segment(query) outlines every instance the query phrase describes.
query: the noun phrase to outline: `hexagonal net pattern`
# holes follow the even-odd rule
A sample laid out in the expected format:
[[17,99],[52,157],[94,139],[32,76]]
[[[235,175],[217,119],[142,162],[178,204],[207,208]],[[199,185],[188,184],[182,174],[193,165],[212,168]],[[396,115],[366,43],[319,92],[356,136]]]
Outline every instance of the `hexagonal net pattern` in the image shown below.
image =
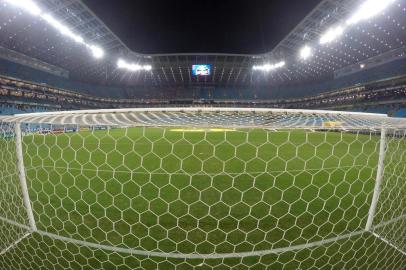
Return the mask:
[[334,269],[401,269],[406,267],[406,121],[379,115],[346,113],[341,112],[235,109],[164,109],[67,112],[24,115],[0,118],[0,269]]

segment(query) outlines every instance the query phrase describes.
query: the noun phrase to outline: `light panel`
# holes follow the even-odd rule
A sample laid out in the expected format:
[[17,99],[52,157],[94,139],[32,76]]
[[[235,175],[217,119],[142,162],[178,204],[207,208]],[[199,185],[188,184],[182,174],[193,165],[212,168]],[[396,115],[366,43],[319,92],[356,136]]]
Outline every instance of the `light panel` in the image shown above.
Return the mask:
[[104,57],[104,52],[100,47],[93,45],[87,45],[87,47],[91,50],[92,54],[95,58],[99,59]]
[[339,25],[340,26],[336,26],[329,29],[321,36],[320,40],[320,44],[326,44],[331,42],[335,40],[339,37],[344,33],[344,29],[343,27]]
[[351,25],[356,24],[362,20],[366,20],[375,16],[382,12],[390,5],[396,1],[397,0],[368,0],[363,3],[353,15],[346,21],[347,25]]
[[38,16],[46,22],[51,26],[57,30],[63,35],[68,37],[74,41],[78,43],[86,46],[91,52],[93,56],[97,59],[103,58],[104,54],[103,49],[95,45],[87,44],[81,36],[76,34],[66,26],[56,19],[49,13],[44,13],[37,5],[37,4],[30,0],[4,0],[8,3],[14,6],[21,8],[26,11],[33,15]]
[[83,38],[80,36],[75,34],[67,27],[62,24],[54,18],[49,14],[42,14],[41,17],[43,19],[56,29],[62,34],[67,36],[73,39],[75,42],[83,44],[85,43]]
[[122,59],[119,59],[117,62],[117,67],[120,69],[126,69],[126,70],[134,72],[139,71],[148,71],[152,70],[152,66],[150,65],[141,65],[133,63],[129,63]]
[[308,59],[312,54],[312,48],[308,47],[310,46],[307,46],[307,45],[303,47],[300,51],[300,58],[304,60]]
[[14,6],[21,8],[30,13],[33,15],[37,16],[41,14],[42,11],[41,10],[33,1],[29,0],[5,0],[5,2]]
[[280,62],[275,64],[271,64],[257,65],[253,66],[253,70],[263,71],[267,72],[280,68],[284,67],[287,64],[283,61]]

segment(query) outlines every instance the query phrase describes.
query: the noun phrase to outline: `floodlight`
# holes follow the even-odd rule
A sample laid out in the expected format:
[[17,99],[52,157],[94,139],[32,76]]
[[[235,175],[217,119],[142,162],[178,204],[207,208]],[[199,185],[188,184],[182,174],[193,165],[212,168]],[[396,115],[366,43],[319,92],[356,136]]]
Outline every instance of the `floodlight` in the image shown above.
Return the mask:
[[285,66],[286,63],[283,61],[280,62],[275,65],[275,68],[280,68],[284,66]]
[[84,40],[82,37],[75,34],[67,27],[54,18],[49,14],[44,14],[40,16],[52,26],[58,30],[62,34],[67,36],[71,38],[76,42],[79,43],[84,44]]
[[260,70],[265,71],[266,70],[266,66],[268,65],[265,65],[261,66],[253,66],[253,70]]
[[120,69],[125,69],[133,72],[138,71],[145,70],[143,71],[148,71],[152,70],[152,66],[150,65],[141,65],[133,63],[128,63],[122,59],[119,59],[117,62],[117,67]]
[[120,68],[125,68],[126,66],[126,62],[124,60],[120,59],[117,61],[117,67]]
[[21,8],[25,10],[33,15],[37,16],[41,14],[41,10],[33,1],[29,0],[4,0],[8,3],[17,7]]
[[308,46],[307,45],[303,47],[300,51],[300,58],[304,60],[308,59],[312,54],[312,49]]
[[344,33],[344,28],[341,26],[337,26],[331,28],[325,33],[321,36],[320,40],[320,44],[324,44],[329,43],[335,40]]
[[80,36],[76,36],[76,35],[71,38],[73,38],[75,42],[83,44],[85,43],[83,38]]
[[104,52],[100,47],[93,45],[88,45],[88,46],[90,49],[94,57],[98,59],[103,58],[104,54]]
[[41,17],[52,26],[58,30],[62,32],[62,31],[66,31],[66,27],[62,25],[59,21],[52,17],[52,15],[48,14],[43,14]]
[[258,65],[253,66],[253,70],[258,70],[268,72],[275,69],[280,68],[286,65],[287,64],[283,61],[280,62],[275,64],[265,64],[261,66],[256,66]]
[[259,66],[255,65],[253,66],[253,70],[260,70],[262,69],[260,68],[264,66]]
[[368,0],[363,3],[353,15],[346,21],[347,25],[352,25],[357,23],[360,21],[368,19],[380,13],[384,10],[390,5],[396,1],[397,0]]
[[94,57],[98,59],[103,57],[104,53],[103,49],[97,46],[88,44],[85,41],[81,36],[74,33],[66,26],[56,19],[50,14],[46,13],[42,13],[41,9],[31,0],[4,0],[10,4],[26,10],[32,14],[39,16],[50,25],[61,33],[61,34],[69,37],[76,42],[86,46],[86,47],[90,49]]

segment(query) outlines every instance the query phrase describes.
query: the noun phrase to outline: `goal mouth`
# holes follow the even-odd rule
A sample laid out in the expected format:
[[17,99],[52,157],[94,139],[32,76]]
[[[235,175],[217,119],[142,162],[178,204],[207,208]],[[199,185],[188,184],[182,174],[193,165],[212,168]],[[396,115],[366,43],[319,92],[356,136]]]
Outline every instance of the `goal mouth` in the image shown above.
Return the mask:
[[406,178],[406,121],[382,115],[342,112],[268,109],[175,108],[60,112],[18,115],[0,118],[0,160],[5,169],[0,175],[0,203],[5,211],[0,216],[0,238],[4,240],[0,252],[3,256],[13,256],[13,249],[22,254],[50,243],[55,251],[62,245],[92,250],[91,254],[81,255],[89,259],[102,260],[94,254],[99,250],[124,261],[128,256],[155,261],[183,259],[211,261],[255,257],[259,260],[270,259],[270,266],[292,261],[303,253],[315,260],[324,260],[323,255],[315,255],[320,248],[340,262],[342,250],[352,246],[355,252],[363,249],[376,256],[386,253],[389,259],[405,255],[404,243]]

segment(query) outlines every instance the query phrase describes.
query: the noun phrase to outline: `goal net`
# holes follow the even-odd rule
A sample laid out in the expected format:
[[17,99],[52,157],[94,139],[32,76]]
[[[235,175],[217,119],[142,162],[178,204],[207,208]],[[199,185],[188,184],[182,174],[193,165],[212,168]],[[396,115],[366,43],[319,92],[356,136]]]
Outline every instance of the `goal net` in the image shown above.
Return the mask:
[[392,118],[382,115],[342,112],[262,109],[224,109],[218,108],[106,110],[29,114],[0,118],[0,269],[253,269],[402,269],[406,267],[406,120]]

